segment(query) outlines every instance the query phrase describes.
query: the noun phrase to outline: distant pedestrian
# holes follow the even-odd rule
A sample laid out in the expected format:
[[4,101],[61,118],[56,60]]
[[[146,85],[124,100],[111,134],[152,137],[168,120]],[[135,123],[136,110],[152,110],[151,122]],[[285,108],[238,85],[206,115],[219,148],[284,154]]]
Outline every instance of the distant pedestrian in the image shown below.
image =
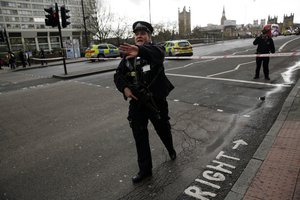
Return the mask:
[[7,55],[8,59],[9,65],[11,69],[15,69],[16,67],[16,59],[15,54],[11,51],[9,51],[8,53],[8,57]]
[[[41,49],[39,55],[41,59],[45,59],[45,53],[43,49]],[[47,61],[45,60],[41,60],[41,65],[44,65],[44,62],[47,66]]]
[[25,59],[29,67],[30,65],[31,67],[30,53],[28,50],[26,53],[25,51]]
[[19,53],[19,58],[22,64],[23,68],[27,67],[26,66],[25,54],[24,54],[23,50],[20,50]]
[[1,57],[0,60],[0,68],[1,70],[3,65],[4,67],[4,61]]
[[[254,45],[258,45],[256,53],[259,54],[266,54],[275,53],[275,48],[273,38],[272,40],[271,26],[272,25],[268,24],[263,27],[262,34],[255,39],[253,43]],[[265,78],[265,80],[270,80],[269,73],[269,62],[270,58],[268,57],[256,57],[256,67],[254,79],[258,79],[259,77],[260,72],[261,64],[263,64],[263,70]]]

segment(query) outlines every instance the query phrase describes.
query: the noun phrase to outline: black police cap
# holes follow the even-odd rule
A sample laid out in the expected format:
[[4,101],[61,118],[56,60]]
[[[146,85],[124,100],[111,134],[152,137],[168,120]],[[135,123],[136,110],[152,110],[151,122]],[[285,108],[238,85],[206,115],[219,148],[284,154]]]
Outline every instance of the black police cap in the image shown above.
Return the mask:
[[133,32],[135,32],[139,30],[143,30],[151,34],[153,33],[153,28],[151,24],[147,22],[143,21],[138,21],[134,23],[133,26]]

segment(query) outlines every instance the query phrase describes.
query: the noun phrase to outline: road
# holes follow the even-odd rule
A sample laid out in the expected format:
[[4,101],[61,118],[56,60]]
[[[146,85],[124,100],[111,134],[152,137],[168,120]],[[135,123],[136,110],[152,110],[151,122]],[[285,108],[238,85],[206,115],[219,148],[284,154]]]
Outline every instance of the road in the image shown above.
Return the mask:
[[[270,82],[263,79],[253,80],[255,65],[254,58],[165,61],[166,74],[175,86],[168,98],[174,142],[178,156],[175,161],[171,161],[151,125],[149,124],[153,163],[153,178],[138,185],[132,185],[131,177],[138,171],[134,141],[126,119],[128,110],[128,104],[116,89],[112,80],[113,72],[105,73],[68,80],[53,79],[52,74],[63,73],[62,66],[14,72],[0,72],[0,123],[0,199],[32,200],[49,199],[53,200],[88,199],[103,199],[107,200],[124,199],[179,199],[197,199],[196,194],[206,191],[202,195],[209,199],[224,199],[275,121],[283,103],[299,76],[300,61],[299,57],[279,57],[270,59]],[[255,49],[252,43],[253,39],[229,41],[213,45],[194,47],[195,55],[238,55],[254,53]],[[300,38],[295,36],[274,38],[276,49],[284,52],[299,51]],[[116,65],[117,61],[69,64],[67,68],[79,68]],[[265,97],[264,102],[258,97]]]

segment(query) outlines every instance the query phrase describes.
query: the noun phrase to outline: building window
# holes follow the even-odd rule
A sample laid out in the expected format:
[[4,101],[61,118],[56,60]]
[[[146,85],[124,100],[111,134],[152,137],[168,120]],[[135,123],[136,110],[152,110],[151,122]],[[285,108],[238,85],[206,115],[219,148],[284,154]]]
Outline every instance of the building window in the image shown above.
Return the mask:
[[10,38],[10,42],[12,45],[15,44],[22,44],[22,42],[21,38]]
[[45,25],[43,24],[36,24],[36,28],[39,29],[45,29]]
[[74,25],[73,23],[72,28],[75,29],[81,29],[83,27],[80,25]]
[[20,10],[19,10],[18,14],[21,15],[27,16],[31,16],[32,15],[32,11]]
[[59,37],[51,37],[50,39],[51,43],[59,43]]
[[60,44],[51,44],[52,49],[60,49]]
[[3,8],[2,13],[2,14],[13,15],[18,15],[18,14],[17,10],[4,10]]
[[34,29],[34,24],[21,24],[21,28],[24,29]]
[[48,42],[47,38],[38,38],[38,43],[48,43]]
[[21,28],[20,24],[7,24],[7,29],[20,29]]
[[31,7],[30,6],[31,4],[17,3],[17,7],[19,8],[23,8],[21,9],[25,8],[30,9]]
[[16,7],[16,3],[11,2],[7,2],[3,1],[4,2],[0,2],[1,7]]
[[32,19],[34,20],[32,21],[37,22],[45,22],[45,18],[40,18],[36,17]]
[[19,22],[19,17],[10,17],[6,16],[5,19],[6,22]]
[[[45,12],[43,11],[33,11],[33,16],[44,16],[45,14]],[[43,9],[42,8],[42,10],[43,10]]]
[[26,17],[22,17],[21,20],[23,22],[33,22],[34,21],[33,18]]
[[44,0],[44,3],[55,3],[55,0]]
[[48,50],[49,48],[48,44],[39,44],[39,49],[41,49]]
[[35,38],[24,38],[25,49],[28,50],[35,50],[36,48]]
[[41,5],[33,4],[32,7],[34,9],[44,10],[44,5]]

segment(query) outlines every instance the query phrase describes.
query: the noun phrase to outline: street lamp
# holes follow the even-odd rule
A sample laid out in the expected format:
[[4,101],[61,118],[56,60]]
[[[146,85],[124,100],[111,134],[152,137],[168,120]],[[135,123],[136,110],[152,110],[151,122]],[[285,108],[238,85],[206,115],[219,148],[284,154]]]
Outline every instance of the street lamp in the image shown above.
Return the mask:
[[150,0],[149,1],[149,21],[151,25],[151,7]]

